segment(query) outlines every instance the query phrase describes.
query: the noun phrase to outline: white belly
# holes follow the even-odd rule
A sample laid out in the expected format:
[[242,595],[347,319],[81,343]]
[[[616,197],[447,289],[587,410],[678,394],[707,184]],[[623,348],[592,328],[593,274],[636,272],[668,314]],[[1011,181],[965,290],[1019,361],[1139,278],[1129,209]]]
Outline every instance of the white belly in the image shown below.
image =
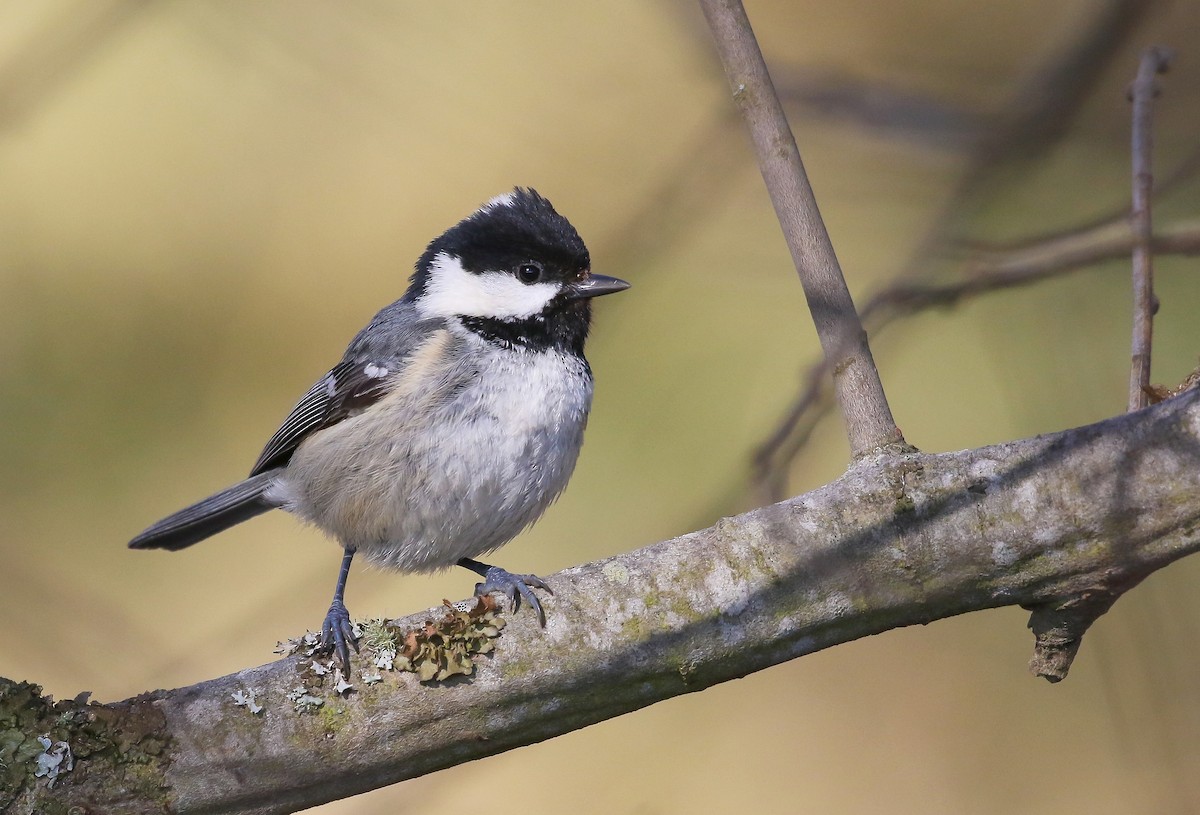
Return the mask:
[[[324,530],[374,563],[408,571],[429,571],[452,565],[461,558],[476,556],[502,545],[539,517],[565,487],[576,463],[592,395],[591,377],[584,360],[555,352],[505,351],[476,340],[441,332],[417,352],[398,380],[405,383],[364,412],[318,432],[301,444],[268,496]],[[446,351],[471,343],[470,355]]]

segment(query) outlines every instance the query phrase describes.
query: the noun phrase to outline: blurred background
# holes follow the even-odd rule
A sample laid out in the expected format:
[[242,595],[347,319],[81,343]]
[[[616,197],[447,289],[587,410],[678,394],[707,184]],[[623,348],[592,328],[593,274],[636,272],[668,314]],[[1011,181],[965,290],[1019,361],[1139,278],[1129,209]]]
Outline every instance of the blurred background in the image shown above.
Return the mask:
[[[275,642],[320,624],[338,571],[336,546],[277,512],[179,554],[127,551],[126,540],[154,520],[243,476],[282,417],[378,308],[399,296],[425,243],[488,198],[517,184],[535,186],[573,221],[590,246],[596,271],[632,280],[632,292],[600,303],[589,352],[598,390],[587,442],[572,486],[547,516],[497,557],[508,569],[543,574],[699,528],[764,500],[817,487],[843,472],[848,454],[839,418],[805,419],[761,469],[752,462],[792,406],[819,351],[799,286],[699,11],[692,3],[131,2],[127,0],[50,0],[0,4],[0,676],[37,681],[60,698],[90,689],[100,701],[192,683],[272,660]],[[1032,642],[1020,609],[984,612],[856,642],[554,740],[321,808],[321,814],[418,812],[496,805],[554,812],[1181,813],[1200,810],[1200,660],[1196,659],[1198,558],[1157,573],[1095,626],[1067,682],[1053,687],[1026,673]],[[1156,168],[1175,179],[1156,205],[1158,224],[1186,224],[1200,209],[1200,185],[1189,171],[1200,125],[1200,3],[1090,0],[763,2],[747,3],[849,281],[860,304],[897,279],[941,284],[963,279],[964,257],[1120,214],[1129,198],[1128,86],[1144,46],[1161,42],[1179,52],[1157,107]],[[872,343],[894,411],[909,440],[928,452],[974,447],[1091,422],[1124,410],[1130,335],[1128,262],[1117,260],[891,322]],[[1154,381],[1175,385],[1197,364],[1196,311],[1200,285],[1187,258],[1159,259]],[[346,598],[356,617],[397,616],[470,594],[470,573],[409,577],[355,569]]]

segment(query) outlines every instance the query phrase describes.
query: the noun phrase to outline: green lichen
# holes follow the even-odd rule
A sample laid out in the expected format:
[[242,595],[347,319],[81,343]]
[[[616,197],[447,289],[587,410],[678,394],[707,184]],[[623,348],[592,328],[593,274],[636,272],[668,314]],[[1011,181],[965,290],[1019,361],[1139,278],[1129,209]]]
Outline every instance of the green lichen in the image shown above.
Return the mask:
[[325,704],[319,710],[318,715],[322,727],[326,734],[333,735],[340,731],[349,720],[351,718],[345,715],[345,708],[339,705],[331,704]]
[[[80,778],[110,777],[125,793],[146,800],[165,799],[165,756],[169,752],[170,742],[163,717],[150,698],[140,697],[129,702],[103,705],[88,702],[86,693],[70,701],[53,702],[36,684],[0,679],[0,811],[33,787],[46,788],[53,782],[53,794],[38,797],[40,812],[53,812],[51,801],[73,801],[72,790]],[[37,760],[47,752],[39,737],[69,746],[73,768],[62,762],[55,777],[36,778]]]
[[621,625],[621,635],[622,639],[632,642],[639,642],[648,638],[648,631],[644,618],[636,615],[632,615],[625,618]]
[[372,619],[361,624],[362,634],[360,645],[376,652],[388,650],[393,651],[398,651],[399,641],[397,637],[397,629],[389,624],[385,619]]
[[505,661],[501,670],[501,675],[504,680],[514,680],[528,675],[534,671],[537,666],[531,661],[527,659],[518,657],[510,658]]
[[629,582],[630,576],[627,568],[621,561],[613,560],[604,564],[601,570],[605,577],[621,585],[625,585]]
[[916,503],[912,495],[914,482],[921,483],[924,467],[914,460],[900,460],[896,469],[889,476],[893,501],[892,510],[893,514],[898,517],[913,513],[916,509]]
[[314,713],[322,708],[325,703],[324,699],[310,692],[308,688],[303,685],[296,687],[285,696],[291,702],[296,713],[303,714],[307,714]]
[[751,564],[747,560],[736,556],[725,547],[721,547],[718,551],[724,553],[724,560],[734,579],[742,583],[749,583],[755,580],[754,570]]
[[686,622],[698,622],[703,616],[697,611],[691,600],[684,596],[681,595],[671,598],[669,605],[670,611]]
[[777,571],[765,552],[760,547],[754,546],[750,549],[753,567],[762,578],[772,579],[777,577]]
[[39,815],[76,815],[80,810],[76,810],[72,813],[72,807],[66,800],[60,800],[50,797],[46,797],[40,804]]

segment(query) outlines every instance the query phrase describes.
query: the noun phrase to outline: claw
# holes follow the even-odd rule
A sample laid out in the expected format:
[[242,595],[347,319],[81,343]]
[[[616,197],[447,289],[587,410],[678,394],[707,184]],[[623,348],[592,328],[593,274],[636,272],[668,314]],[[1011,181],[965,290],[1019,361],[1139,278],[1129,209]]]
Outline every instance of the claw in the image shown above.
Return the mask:
[[331,605],[322,625],[321,647],[332,651],[341,668],[343,677],[348,677],[350,660],[348,643],[354,648],[355,653],[359,653],[359,646],[355,636],[349,613],[342,602],[335,600]]
[[545,627],[546,621],[543,607],[531,588],[542,589],[553,595],[551,588],[540,578],[533,574],[521,575],[513,574],[502,568],[493,566],[486,569],[485,581],[476,585],[475,596],[481,596],[494,592],[500,592],[508,598],[511,609],[515,612],[519,609],[521,597],[534,610],[537,616],[540,626]]

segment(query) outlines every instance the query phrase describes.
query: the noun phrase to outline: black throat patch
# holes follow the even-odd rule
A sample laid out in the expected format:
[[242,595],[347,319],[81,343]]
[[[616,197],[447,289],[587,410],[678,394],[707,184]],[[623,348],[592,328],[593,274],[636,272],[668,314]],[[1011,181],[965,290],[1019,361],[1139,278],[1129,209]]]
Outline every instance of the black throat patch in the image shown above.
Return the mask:
[[587,315],[576,312],[563,313],[559,312],[512,320],[460,315],[457,318],[463,326],[492,344],[505,349],[523,349],[534,351],[557,350],[582,357],[588,329]]

